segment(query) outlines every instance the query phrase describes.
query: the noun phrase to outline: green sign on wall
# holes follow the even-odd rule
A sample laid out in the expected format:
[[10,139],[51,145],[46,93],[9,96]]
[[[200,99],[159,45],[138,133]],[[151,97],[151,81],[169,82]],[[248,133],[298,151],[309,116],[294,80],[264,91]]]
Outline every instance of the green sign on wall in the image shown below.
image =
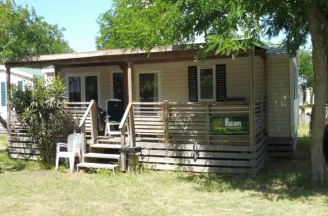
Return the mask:
[[248,135],[249,133],[249,117],[247,116],[223,116],[217,117],[219,116],[212,116],[210,120],[210,130],[211,134],[216,135]]

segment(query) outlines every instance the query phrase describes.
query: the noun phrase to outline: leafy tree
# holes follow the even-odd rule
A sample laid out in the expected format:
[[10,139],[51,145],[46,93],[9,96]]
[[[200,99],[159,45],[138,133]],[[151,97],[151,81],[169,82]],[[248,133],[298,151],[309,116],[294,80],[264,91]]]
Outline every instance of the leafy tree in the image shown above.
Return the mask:
[[13,0],[0,1],[0,63],[4,63],[6,60],[16,58],[30,56],[36,56],[44,54],[65,53],[74,51],[69,46],[68,42],[64,38],[63,33],[64,29],[60,29],[57,25],[53,25],[46,22],[43,17],[38,16],[33,8],[31,10],[27,7],[17,6]]
[[40,156],[41,162],[49,167],[53,165],[55,142],[59,136],[63,134],[63,125],[71,124],[76,125],[70,113],[64,106],[65,105],[64,100],[66,90],[65,86],[59,78],[48,79],[38,78],[40,79],[34,78],[31,86],[26,85],[24,91],[20,90],[16,87],[12,88],[9,100],[11,108],[15,110],[18,119],[23,125],[31,136],[32,140],[37,144],[40,151]]
[[300,47],[305,44],[309,35],[311,35],[313,68],[315,85],[314,89],[316,93],[313,120],[311,153],[312,173],[312,181],[324,182],[325,162],[323,158],[322,145],[325,110],[325,104],[327,100],[327,88],[326,57],[328,53],[328,0],[306,0],[300,1],[288,0],[169,0],[114,0],[113,8],[100,16],[98,21],[100,26],[100,35],[97,39],[97,49],[112,48],[138,48],[151,50],[154,46],[193,43],[197,36],[204,36],[206,43],[202,52],[214,51],[223,54],[238,54],[238,50],[252,48],[255,43],[259,43],[262,36],[265,35],[270,37],[275,36],[282,32],[287,36],[282,43],[291,54],[295,54]]
[[[251,48],[255,42],[260,43],[260,40],[252,35],[257,33],[257,23],[253,16],[249,16],[240,4],[238,0],[229,1],[205,0],[154,0],[150,1],[136,0],[113,0],[113,8],[101,15],[98,20],[100,27],[100,34],[97,38],[96,43],[98,49],[118,48],[139,48],[149,50],[156,46],[193,43],[199,37],[205,37],[207,44],[202,51],[209,51],[216,50],[217,53],[222,52],[229,54],[236,54],[241,49]],[[253,27],[248,31],[240,32],[245,26]],[[227,11],[233,11],[233,13],[227,13]]]
[[312,56],[311,51],[307,50],[302,50],[299,52],[300,60],[299,73],[300,79],[300,83],[302,90],[303,96],[302,94],[303,99],[303,103],[305,103],[306,99],[306,89],[314,89],[314,76],[312,60]]

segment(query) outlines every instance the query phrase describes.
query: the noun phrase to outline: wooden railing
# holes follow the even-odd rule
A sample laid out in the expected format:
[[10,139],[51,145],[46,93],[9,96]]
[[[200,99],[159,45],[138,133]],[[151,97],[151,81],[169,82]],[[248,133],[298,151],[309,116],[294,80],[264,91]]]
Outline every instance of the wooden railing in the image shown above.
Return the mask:
[[261,99],[256,101],[255,104],[254,115],[254,119],[255,131],[254,129],[255,136],[255,140],[258,142],[263,139],[264,136],[267,131],[267,100],[264,98]]
[[[78,121],[78,127],[81,131],[82,136],[82,140],[83,142],[81,147],[82,153],[82,162],[84,162],[84,154],[86,154],[86,150],[87,138],[89,132],[91,136],[91,141],[92,143],[96,143],[98,135],[97,113],[97,106],[96,102],[93,100],[89,102],[71,102],[67,103],[67,109],[70,109],[72,114],[76,121]],[[87,107],[86,109],[86,105],[88,105]]]
[[[266,131],[266,99],[256,101],[253,107],[248,102],[184,102],[133,102],[129,104],[125,112],[119,127],[121,131],[121,146],[135,146],[137,145],[142,147],[149,146],[156,148],[157,145],[164,144],[173,144],[177,146],[181,145],[197,143],[199,145],[239,145],[256,145],[261,142]],[[227,119],[233,122],[244,121],[242,131],[235,133],[218,133],[213,129],[214,121],[218,120],[222,124],[226,124]],[[125,171],[125,160],[126,156],[122,154],[122,167]],[[254,113],[250,112],[252,107],[254,108]],[[126,132],[128,132],[128,141],[126,138]],[[246,123],[249,122],[249,127]]]
[[[120,123],[119,128],[121,132],[121,148],[124,148],[126,145],[126,133],[128,133],[129,142],[128,140],[128,142],[131,147],[133,142],[132,136],[133,138],[134,136],[134,129],[132,132],[131,127],[131,115],[133,115],[132,112],[132,103],[129,103],[127,107]],[[125,171],[126,169],[126,154],[122,152],[121,153],[121,171]]]
[[[124,129],[124,123],[126,123],[129,115],[129,125],[131,137],[131,146],[135,145],[135,136],[142,142],[183,144],[192,143],[196,141],[200,144],[208,145],[215,144],[250,144],[250,135],[245,133],[236,135],[226,134],[216,134],[211,131],[211,122],[214,118],[219,116],[228,117],[244,116],[249,118],[249,104],[244,102],[218,102],[208,103],[204,102],[194,103],[188,102],[184,103],[178,102],[171,102],[166,101],[162,102],[134,102],[128,105],[120,126],[120,130]],[[125,145],[126,141],[122,130],[122,145]]]
[[230,144],[249,144],[250,142],[248,133],[242,134],[220,134],[214,131],[213,121],[217,119],[222,120],[223,118],[238,117],[248,117],[249,113],[249,107],[248,103],[240,102],[215,102],[213,103],[210,102],[206,103],[169,103],[169,131],[170,143],[179,144],[185,144],[197,141],[198,144],[203,145]]

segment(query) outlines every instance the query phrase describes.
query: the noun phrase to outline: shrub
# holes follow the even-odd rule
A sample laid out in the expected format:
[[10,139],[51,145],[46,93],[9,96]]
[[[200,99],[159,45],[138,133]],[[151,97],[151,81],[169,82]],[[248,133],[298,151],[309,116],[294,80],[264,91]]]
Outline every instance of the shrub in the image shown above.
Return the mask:
[[38,78],[40,79],[34,78],[31,85],[26,85],[23,92],[16,87],[11,88],[9,101],[12,110],[16,111],[17,118],[24,126],[34,142],[37,144],[40,151],[40,160],[46,167],[50,167],[53,165],[55,153],[55,144],[59,136],[63,134],[64,130],[64,125],[72,124],[75,125],[72,115],[65,107],[65,102],[64,98],[66,89],[65,86],[59,78],[48,79]]

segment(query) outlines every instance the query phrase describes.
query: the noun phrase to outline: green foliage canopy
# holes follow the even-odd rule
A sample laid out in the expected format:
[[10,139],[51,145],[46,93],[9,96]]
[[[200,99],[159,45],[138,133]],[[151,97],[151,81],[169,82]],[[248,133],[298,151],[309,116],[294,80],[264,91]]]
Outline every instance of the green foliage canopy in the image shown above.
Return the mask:
[[63,33],[64,29],[60,29],[57,25],[53,25],[46,22],[43,17],[38,16],[33,8],[31,9],[21,6],[17,6],[13,0],[6,0],[4,1],[0,1],[0,63],[3,63],[7,60],[15,58],[30,56],[36,56],[44,54],[65,53],[74,51],[69,46],[68,42],[64,38]]
[[312,55],[311,51],[302,49],[304,50],[300,50],[299,55],[300,59],[299,74],[301,81],[300,79],[300,84],[305,86],[307,88],[314,88],[314,75],[312,59]]
[[255,42],[260,43],[259,37],[257,37],[258,31],[258,21],[254,19],[254,16],[247,14],[245,8],[241,5],[239,0],[226,1],[208,0],[154,0],[150,1],[136,0],[114,0],[113,4],[113,8],[101,15],[98,20],[100,27],[100,35],[96,38],[97,49],[124,48],[137,48],[149,50],[156,46],[187,44],[194,43],[200,37],[205,37],[206,43],[203,48],[203,51],[211,51],[216,50],[217,53],[222,52],[229,54],[238,52],[238,50],[252,47]]

